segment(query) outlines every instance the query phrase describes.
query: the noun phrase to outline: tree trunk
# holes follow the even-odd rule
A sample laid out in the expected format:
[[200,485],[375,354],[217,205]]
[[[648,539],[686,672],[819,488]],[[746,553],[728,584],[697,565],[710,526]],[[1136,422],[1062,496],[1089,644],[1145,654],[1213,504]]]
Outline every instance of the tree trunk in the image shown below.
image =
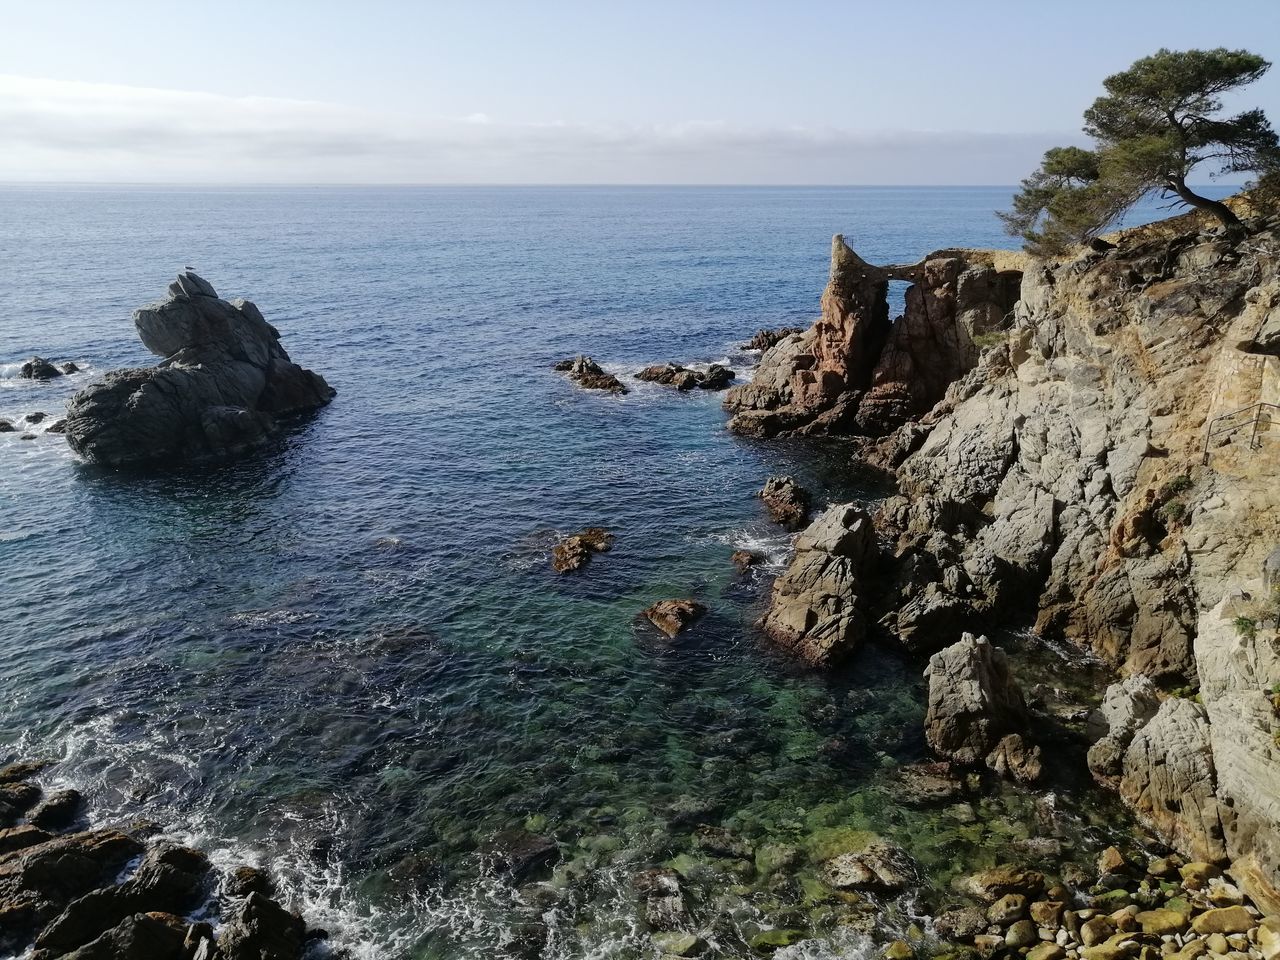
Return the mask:
[[1233,228],[1242,226],[1241,222],[1225,203],[1201,196],[1188,188],[1183,178],[1171,176],[1168,180],[1168,185],[1179,197],[1184,202],[1196,208],[1210,212],[1226,227]]

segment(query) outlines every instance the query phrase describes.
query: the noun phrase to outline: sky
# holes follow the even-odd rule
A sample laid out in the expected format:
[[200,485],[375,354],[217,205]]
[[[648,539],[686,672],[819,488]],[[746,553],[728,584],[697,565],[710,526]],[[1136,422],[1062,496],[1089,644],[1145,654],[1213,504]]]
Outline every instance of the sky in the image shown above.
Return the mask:
[[[1272,59],[1280,56],[1280,1],[1238,0],[1207,5],[1201,0],[1074,0],[1070,3],[1000,0],[776,0],[596,0],[418,0],[292,0],[149,2],[138,0],[0,0],[0,181],[179,183],[1014,184],[1033,169],[1047,146],[1087,142],[1079,130],[1082,112],[1101,91],[1101,79],[1161,47],[1245,47]],[[1238,109],[1259,105],[1280,123],[1280,67],[1228,102]]]

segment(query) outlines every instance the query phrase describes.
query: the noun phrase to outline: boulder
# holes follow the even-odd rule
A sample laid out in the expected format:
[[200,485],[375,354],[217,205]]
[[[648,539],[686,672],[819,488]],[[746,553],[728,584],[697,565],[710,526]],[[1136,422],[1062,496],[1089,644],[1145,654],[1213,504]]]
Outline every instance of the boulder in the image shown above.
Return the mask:
[[745,572],[749,569],[758,565],[763,561],[763,557],[759,554],[749,550],[736,550],[731,556],[731,561],[739,572]]
[[80,368],[76,363],[68,361],[62,364],[59,368],[64,375],[68,375],[80,372]]
[[657,602],[643,611],[644,616],[667,637],[672,638],[687,629],[707,611],[704,605],[691,599],[670,599]]
[[64,435],[72,448],[88,461],[110,466],[216,459],[239,455],[264,445],[279,429],[281,419],[327,405],[336,393],[322,377],[293,363],[280,342],[279,334],[249,300],[220,300],[207,282],[188,270],[170,285],[167,299],[134,311],[133,322],[146,348],[164,360],[159,366],[115,371],[78,392],[68,404]]
[[794,556],[786,571],[774,582],[770,606],[760,624],[770,639],[802,662],[825,668],[848,656],[859,646],[866,632],[865,618],[858,608],[862,576],[876,553],[876,540],[869,514],[853,504],[833,505],[811,523],[796,540]]
[[579,569],[596,553],[606,552],[611,548],[614,538],[613,534],[603,528],[591,527],[579,533],[567,537],[555,546],[552,551],[552,567],[557,572],[562,573],[575,571]]
[[909,858],[901,849],[885,841],[874,841],[860,851],[841,854],[828,861],[824,866],[823,878],[828,885],[837,890],[871,890],[883,893],[897,893],[910,883],[914,871]]
[[659,931],[680,930],[687,922],[687,913],[678,874],[670,868],[654,867],[635,874],[632,879],[632,885],[642,899],[644,917],[652,928]]
[[21,365],[19,375],[22,379],[47,380],[63,376],[63,371],[47,360],[38,356],[34,356]]
[[790,530],[798,529],[807,519],[811,501],[810,494],[790,476],[775,476],[769,478],[759,494],[772,520]]
[[928,685],[928,705],[925,723],[926,739],[936,752],[959,763],[972,764],[982,762],[1006,734],[1025,726],[1029,718],[1022,694],[1011,675],[1005,653],[984,638],[965,633],[961,640],[931,657],[925,675]]
[[697,384],[699,389],[714,391],[725,390],[736,377],[735,371],[719,364],[710,364],[706,372],[701,374]]
[[615,394],[626,394],[628,390],[615,375],[606,372],[590,357],[581,355],[559,362],[553,367],[556,371],[569,373],[569,378],[585,389],[600,390]]
[[38,424],[44,421],[47,415],[43,412],[34,412],[24,416],[24,422],[31,424]]
[[1258,924],[1245,906],[1234,906],[1209,909],[1195,916],[1192,922],[1192,929],[1198,935],[1220,934],[1224,935],[1246,933]]
[[1039,782],[1043,773],[1040,748],[1027,742],[1020,733],[1011,733],[1003,736],[985,759],[986,766],[998,775],[1025,785],[1033,785]]
[[532,879],[539,873],[549,870],[560,858],[559,848],[553,839],[535,834],[519,827],[500,831],[481,847],[481,854],[493,863],[497,869],[509,875],[518,883]]
[[287,911],[277,903],[254,892],[238,904],[219,932],[217,946],[219,960],[300,960],[304,952],[306,933],[305,923],[297,914]]
[[61,418],[56,420],[46,428],[46,433],[57,434],[61,434],[65,433],[66,423],[66,418]]
[[961,891],[989,904],[1011,894],[1016,894],[1029,898],[1035,897],[1045,889],[1044,875],[1032,869],[1009,864],[993,867],[968,876],[959,881],[958,885]]
[[15,432],[16,428],[11,421],[0,419],[0,433]]
[[63,789],[50,794],[39,802],[26,816],[28,824],[45,829],[57,830],[69,827],[76,819],[83,801],[79,792],[74,789]]

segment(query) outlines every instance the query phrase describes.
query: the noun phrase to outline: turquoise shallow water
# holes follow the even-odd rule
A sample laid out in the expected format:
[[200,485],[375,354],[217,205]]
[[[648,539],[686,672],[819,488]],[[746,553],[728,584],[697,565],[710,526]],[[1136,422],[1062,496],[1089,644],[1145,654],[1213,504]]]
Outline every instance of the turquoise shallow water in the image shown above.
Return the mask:
[[[789,541],[765,521],[753,494],[771,472],[793,472],[828,501],[882,495],[856,482],[839,447],[747,443],[727,435],[718,396],[640,384],[624,399],[581,393],[549,369],[554,360],[582,351],[623,374],[660,360],[753,362],[734,346],[762,326],[807,324],[816,314],[831,233],[841,231],[869,261],[907,261],[942,245],[1007,245],[990,211],[1006,202],[1007,189],[1,189],[0,200],[0,365],[0,418],[58,410],[74,390],[111,367],[148,362],[127,318],[188,264],[226,295],[255,299],[296,360],[324,373],[339,397],[272,452],[235,465],[146,476],[111,474],[77,463],[59,437],[0,435],[0,754],[62,757],[49,776],[84,788],[97,816],[146,813],[232,860],[270,864],[296,903],[358,957],[460,957],[532,956],[652,956],[626,877],[640,867],[675,862],[686,875],[692,913],[719,956],[747,956],[746,938],[764,925],[797,924],[816,934],[790,956],[856,956],[869,949],[813,891],[814,862],[856,828],[892,836],[921,861],[923,894],[886,913],[885,931],[936,903],[956,870],[995,859],[1034,835],[1082,845],[1105,837],[1109,815],[1073,796],[1004,793],[962,810],[915,812],[895,797],[891,770],[923,755],[919,667],[872,647],[836,678],[805,675],[763,650],[751,625]],[[486,872],[474,851],[498,829],[525,825],[556,837],[565,856],[550,893],[521,892]],[[744,876],[694,850],[692,818],[731,828],[758,847],[785,843],[800,851],[784,882]],[[635,622],[638,610],[661,597],[696,595],[712,610],[695,631],[672,646]],[[590,525],[608,525],[618,542],[579,576],[556,577],[547,565],[554,537]],[[41,385],[18,380],[14,363],[33,353],[84,365],[86,373]],[[742,545],[767,551],[772,563],[742,579],[728,557]]]

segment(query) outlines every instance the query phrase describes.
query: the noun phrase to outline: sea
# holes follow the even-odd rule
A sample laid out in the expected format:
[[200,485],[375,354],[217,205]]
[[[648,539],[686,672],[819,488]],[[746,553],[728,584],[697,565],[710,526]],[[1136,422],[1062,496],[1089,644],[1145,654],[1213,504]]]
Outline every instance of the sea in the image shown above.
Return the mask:
[[[359,958],[639,958],[659,955],[631,877],[655,866],[677,871],[690,928],[709,957],[748,957],[761,930],[796,931],[778,958],[868,957],[895,936],[925,939],[958,874],[1037,851],[1084,861],[1128,826],[1113,804],[1084,787],[992,788],[937,809],[907,802],[897,771],[924,758],[922,663],[873,642],[832,675],[803,671],[768,649],[755,626],[792,538],[767,520],[756,494],[770,474],[792,474],[823,504],[885,497],[839,442],[754,442],[727,433],[721,395],[638,382],[633,374],[650,363],[728,364],[744,382],[759,356],[741,346],[759,328],[806,325],[816,318],[835,232],[872,263],[907,262],[945,246],[1015,247],[995,217],[1012,188],[210,187],[0,186],[0,417],[20,424],[0,439],[0,760],[48,757],[45,785],[78,787],[94,824],[148,818],[225,865],[252,863],[272,870],[283,898],[328,934],[311,955]],[[296,361],[323,374],[339,393],[331,406],[292,426],[273,448],[233,464],[120,473],[81,463],[50,426],[73,393],[114,368],[152,364],[129,319],[185,268],[194,268],[224,296],[253,299]],[[821,863],[872,832],[903,847],[918,867],[906,895],[849,904],[821,885]],[[518,829],[555,840],[560,860],[546,874],[516,883],[486,854],[495,835]],[[1102,671],[1077,653],[1023,637],[1019,669],[1096,694]],[[575,575],[552,572],[548,554],[558,538],[592,525],[609,528],[616,544]],[[692,596],[710,611],[694,629],[669,642],[638,616],[649,603]],[[551,366],[587,353],[631,388],[622,396],[580,390]],[[19,379],[19,364],[35,354],[82,370],[45,383]],[[707,831],[727,830],[746,847],[736,859],[708,850]],[[765,562],[743,575],[729,560],[735,549],[756,550]],[[1130,222],[1168,215],[1151,201]]]

